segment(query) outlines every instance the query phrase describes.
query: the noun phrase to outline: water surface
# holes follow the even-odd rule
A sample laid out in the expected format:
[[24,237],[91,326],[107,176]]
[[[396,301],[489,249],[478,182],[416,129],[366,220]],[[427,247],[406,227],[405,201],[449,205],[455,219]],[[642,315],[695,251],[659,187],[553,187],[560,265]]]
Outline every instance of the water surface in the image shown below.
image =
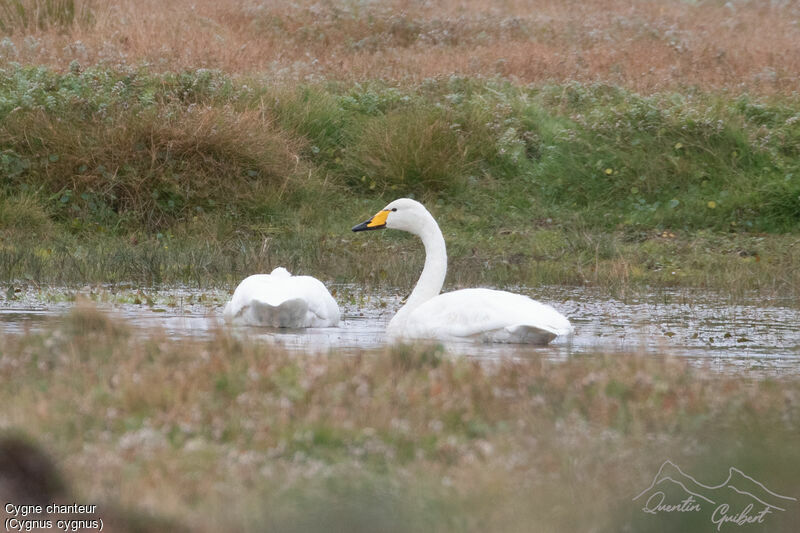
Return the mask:
[[[767,299],[756,296],[731,299],[714,293],[686,290],[662,290],[649,294],[618,298],[604,296],[597,290],[582,288],[539,287],[534,290],[519,288],[514,290],[551,304],[571,319],[576,331],[572,337],[557,339],[547,347],[453,343],[445,345],[447,351],[464,356],[490,360],[515,357],[541,357],[559,359],[600,352],[610,353],[633,352],[648,356],[677,355],[721,371],[745,371],[762,376],[800,372],[800,308],[791,300]],[[223,291],[202,291],[185,288],[139,291],[120,296],[109,288],[83,290],[99,300],[101,308],[124,320],[139,334],[149,335],[157,331],[176,338],[209,338],[218,328],[226,327],[221,318],[222,308],[229,295]],[[248,327],[232,327],[235,334],[279,344],[291,350],[320,351],[376,348],[385,345],[385,326],[401,304],[400,296],[389,293],[365,293],[354,286],[332,286],[342,308],[343,318],[340,327],[299,330],[283,330]],[[72,305],[70,290],[48,289],[23,291],[5,299],[0,306],[0,334],[17,334],[57,325]]]

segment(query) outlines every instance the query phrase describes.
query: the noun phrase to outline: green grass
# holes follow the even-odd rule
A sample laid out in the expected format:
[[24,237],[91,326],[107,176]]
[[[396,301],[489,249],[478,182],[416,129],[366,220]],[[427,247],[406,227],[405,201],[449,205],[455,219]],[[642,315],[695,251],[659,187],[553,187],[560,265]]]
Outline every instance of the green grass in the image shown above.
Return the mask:
[[[337,221],[321,235],[292,219],[283,231],[265,234],[264,240],[224,232],[217,238],[216,227],[198,222],[153,236],[90,236],[69,233],[39,240],[20,235],[0,247],[0,268],[6,287],[47,284],[78,287],[97,282],[139,286],[187,284],[201,288],[231,288],[248,274],[269,271],[280,264],[297,273],[311,274],[330,282],[347,283],[356,280],[361,286],[410,292],[424,262],[422,246],[402,234],[388,232],[368,239],[350,235],[348,226],[366,217],[356,212]],[[591,285],[615,294],[655,287],[699,287],[717,290],[735,297],[757,290],[763,295],[797,296],[800,247],[796,235],[773,236],[703,232],[663,236],[658,232],[609,233],[552,226],[513,230],[504,227],[481,234],[463,227],[464,212],[443,210],[439,219],[449,232],[450,266],[446,289],[473,286]],[[361,211],[369,213],[377,209],[364,206]]]
[[755,98],[707,93],[639,95],[606,85],[516,86],[499,80],[437,79],[412,87],[393,87],[378,83],[277,86],[256,78],[233,78],[211,70],[157,75],[144,70],[76,69],[64,74],[33,67],[13,67],[0,74],[0,279],[44,282],[124,281],[223,284],[280,263],[330,280],[410,284],[415,277],[397,257],[398,250],[417,252],[406,236],[362,239],[348,229],[396,197],[412,196],[424,201],[439,220],[449,244],[452,283],[589,283],[607,286],[628,283],[797,290],[800,219],[800,104],[796,97]]
[[[800,382],[794,374],[774,380],[719,374],[672,358],[618,354],[591,354],[556,362],[529,355],[485,364],[449,355],[436,346],[399,346],[376,350],[304,354],[237,339],[222,331],[208,340],[171,340],[156,333],[145,339],[83,302],[54,330],[4,338],[0,366],[2,414],[0,428],[33,435],[53,455],[75,497],[101,505],[101,509],[148,510],[186,525],[188,530],[295,531],[420,531],[531,531],[609,531],[708,530],[708,522],[694,517],[646,516],[631,499],[648,484],[667,457],[706,484],[723,480],[730,466],[736,466],[781,494],[797,495]],[[790,511],[769,516],[768,531],[793,531]]]

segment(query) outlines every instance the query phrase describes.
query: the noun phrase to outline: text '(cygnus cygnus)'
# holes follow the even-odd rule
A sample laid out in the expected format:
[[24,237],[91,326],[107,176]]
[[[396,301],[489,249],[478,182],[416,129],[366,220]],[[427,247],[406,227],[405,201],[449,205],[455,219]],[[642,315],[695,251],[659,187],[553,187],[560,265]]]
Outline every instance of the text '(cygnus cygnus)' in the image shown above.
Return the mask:
[[411,232],[421,238],[426,254],[423,271],[407,302],[390,321],[386,333],[392,339],[426,339],[453,340],[468,339],[491,342],[546,344],[557,336],[570,334],[573,329],[567,318],[551,307],[519,294],[482,288],[466,289],[440,294],[445,279],[447,264],[445,241],[435,220],[422,204],[410,199],[399,199],[392,202],[370,219],[352,228],[353,232],[391,228]]
[[278,267],[269,274],[261,274],[249,276],[240,283],[225,308],[223,314],[226,321],[241,325],[263,326],[289,328],[324,327],[336,326],[339,322],[340,312],[337,304],[322,282],[311,276],[293,276],[284,268]]

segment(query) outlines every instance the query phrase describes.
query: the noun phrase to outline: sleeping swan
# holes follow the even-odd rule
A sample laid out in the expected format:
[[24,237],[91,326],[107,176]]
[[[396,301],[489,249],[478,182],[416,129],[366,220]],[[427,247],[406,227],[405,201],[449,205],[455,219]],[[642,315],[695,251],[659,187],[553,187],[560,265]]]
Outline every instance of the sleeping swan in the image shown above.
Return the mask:
[[293,276],[284,268],[278,267],[269,274],[252,275],[243,280],[236,289],[231,300],[225,307],[223,314],[226,321],[239,325],[264,326],[290,328],[329,327],[338,325],[340,314],[338,305],[326,288],[318,279],[308,276]]
[[567,318],[549,306],[519,294],[482,288],[466,289],[440,294],[447,270],[447,258],[444,238],[435,220],[422,204],[410,199],[399,199],[392,202],[370,219],[352,228],[353,232],[391,228],[407,231],[420,237],[425,248],[426,258],[422,273],[407,302],[392,319],[387,328],[387,335],[392,339],[478,340],[484,342],[547,344],[557,336],[571,333],[573,329]]

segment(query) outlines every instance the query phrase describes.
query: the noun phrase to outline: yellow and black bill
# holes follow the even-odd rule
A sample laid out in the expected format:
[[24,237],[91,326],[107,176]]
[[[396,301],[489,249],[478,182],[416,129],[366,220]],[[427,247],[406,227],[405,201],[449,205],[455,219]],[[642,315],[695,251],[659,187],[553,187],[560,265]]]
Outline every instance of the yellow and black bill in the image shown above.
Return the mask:
[[368,220],[357,225],[352,228],[353,232],[365,231],[382,229],[386,227],[386,220],[391,210],[386,209],[379,212]]

